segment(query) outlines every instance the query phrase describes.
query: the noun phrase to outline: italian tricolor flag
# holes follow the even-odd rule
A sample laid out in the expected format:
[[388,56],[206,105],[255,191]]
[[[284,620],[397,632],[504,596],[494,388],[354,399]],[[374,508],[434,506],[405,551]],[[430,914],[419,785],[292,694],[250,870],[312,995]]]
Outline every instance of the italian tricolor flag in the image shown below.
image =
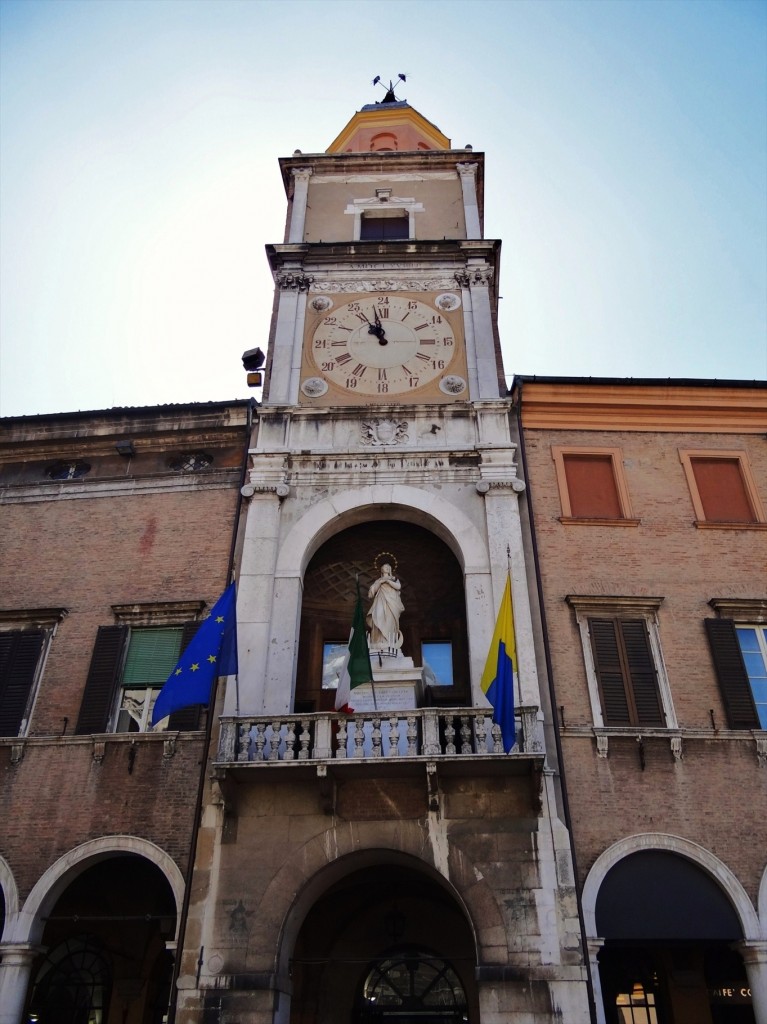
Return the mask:
[[358,686],[372,681],[372,669],[367,641],[364,615],[358,588],[357,597],[348,644],[348,649],[342,669],[336,694],[335,709],[348,714],[354,713],[354,707],[351,701],[351,691]]

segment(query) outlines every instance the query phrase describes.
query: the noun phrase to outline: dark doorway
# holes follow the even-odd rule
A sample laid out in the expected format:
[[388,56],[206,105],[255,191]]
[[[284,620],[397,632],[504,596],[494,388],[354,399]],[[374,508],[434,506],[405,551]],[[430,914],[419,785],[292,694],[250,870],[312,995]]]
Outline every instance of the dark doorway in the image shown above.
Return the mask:
[[424,873],[389,863],[353,872],[331,888],[314,904],[299,932],[291,965],[293,984],[290,1024],[461,1024],[478,1021],[474,946],[470,926],[450,893]]

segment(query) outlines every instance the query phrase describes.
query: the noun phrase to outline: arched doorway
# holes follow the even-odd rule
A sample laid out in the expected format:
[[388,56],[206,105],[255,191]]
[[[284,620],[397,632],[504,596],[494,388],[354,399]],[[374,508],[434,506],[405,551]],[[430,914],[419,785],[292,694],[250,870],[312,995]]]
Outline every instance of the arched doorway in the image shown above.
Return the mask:
[[354,871],[333,885],[314,903],[299,931],[291,962],[293,989],[290,1024],[461,1024],[479,1021],[474,973],[475,949],[471,928],[452,894],[425,873],[399,864],[381,864]]
[[402,653],[412,658],[417,666],[429,665],[426,702],[443,706],[465,705],[470,695],[464,583],[461,566],[446,544],[427,529],[411,523],[379,520],[352,526],[336,534],[315,553],[305,572],[300,633],[295,711],[305,712],[333,710],[335,694],[333,673],[327,669],[336,653],[347,645],[356,597],[358,579],[365,609],[369,587],[379,573],[373,561],[384,551],[395,559],[396,573],[402,584],[401,597],[405,608],[400,623],[403,639]]
[[596,929],[606,942],[599,956],[599,971],[607,1024],[755,1024],[744,963],[731,946],[744,937],[738,916],[724,892],[710,876],[686,858],[662,850],[644,850],[627,856],[611,867],[600,887],[596,903]]
[[50,1024],[161,1024],[168,1007],[173,962],[165,943],[175,935],[176,903],[172,889],[162,870],[141,856],[117,852],[86,867],[62,892],[46,916],[40,943],[47,950],[33,968],[25,1020]]

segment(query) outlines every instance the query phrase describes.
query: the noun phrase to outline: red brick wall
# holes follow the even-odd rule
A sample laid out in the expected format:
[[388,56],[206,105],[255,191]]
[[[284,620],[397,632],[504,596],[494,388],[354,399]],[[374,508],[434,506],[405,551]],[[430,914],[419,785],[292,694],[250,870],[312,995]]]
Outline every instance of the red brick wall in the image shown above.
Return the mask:
[[[767,450],[763,438],[751,435],[717,435],[600,431],[532,430],[525,434],[531,499],[533,503],[558,706],[565,707],[564,755],[581,876],[585,876],[597,855],[619,837],[645,831],[671,832],[702,844],[723,860],[737,874],[753,898],[764,866],[764,841],[756,836],[767,816],[767,794],[753,739],[747,732],[733,739],[684,738],[684,760],[674,761],[668,739],[645,740],[646,767],[642,771],[636,738],[610,739],[608,759],[597,758],[594,737],[578,736],[576,727],[592,725],[582,646],[573,611],[565,601],[566,594],[664,597],[659,612],[661,644],[679,727],[713,735],[709,709],[714,709],[716,724],[722,730],[727,721],[701,620],[714,614],[707,602],[714,597],[764,598],[767,594],[767,532],[750,529],[696,529],[695,516],[678,449],[720,448],[747,452],[762,502],[767,502]],[[636,527],[563,524],[551,445],[620,446]]]

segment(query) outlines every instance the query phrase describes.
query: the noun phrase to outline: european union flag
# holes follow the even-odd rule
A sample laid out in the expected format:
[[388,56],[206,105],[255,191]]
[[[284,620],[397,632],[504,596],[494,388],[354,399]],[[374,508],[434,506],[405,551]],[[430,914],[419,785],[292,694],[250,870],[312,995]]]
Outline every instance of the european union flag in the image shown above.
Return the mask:
[[508,575],[493,637],[481,681],[481,688],[493,707],[492,721],[500,726],[504,749],[507,754],[514,745],[516,738],[514,711],[514,676],[517,670],[510,578]]
[[193,705],[209,703],[213,683],[216,677],[237,673],[236,604],[236,590],[233,582],[222,595],[204,620],[181,656],[176,667],[164,685],[154,705],[151,722],[153,726],[173,712]]

